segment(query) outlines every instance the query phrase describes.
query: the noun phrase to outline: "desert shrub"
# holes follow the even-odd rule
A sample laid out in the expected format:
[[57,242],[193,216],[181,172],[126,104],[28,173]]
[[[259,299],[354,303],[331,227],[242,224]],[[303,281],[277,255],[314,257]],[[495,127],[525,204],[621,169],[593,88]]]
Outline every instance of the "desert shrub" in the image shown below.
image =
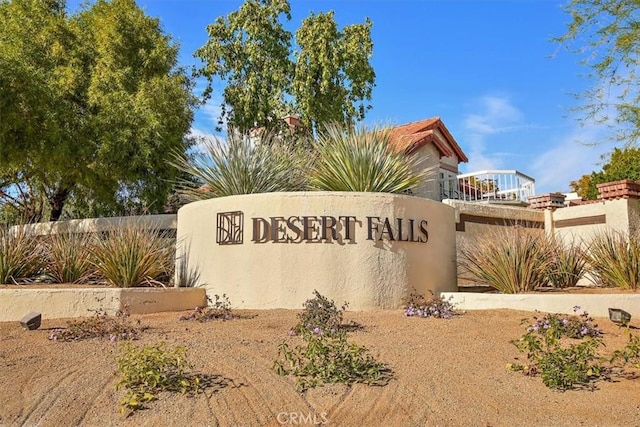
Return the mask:
[[63,342],[84,340],[95,338],[108,338],[113,342],[124,340],[132,340],[137,339],[142,331],[147,328],[142,326],[139,320],[135,323],[130,321],[128,313],[124,312],[119,312],[114,316],[107,315],[104,311],[99,310],[91,317],[85,319],[69,321],[66,328],[59,328],[53,329],[49,337],[50,340]]
[[349,307],[346,301],[339,309],[335,304],[335,302],[322,295],[316,290],[314,290],[314,297],[305,301],[303,305],[303,309],[298,315],[299,323],[291,330],[295,333],[301,334],[305,332],[318,333],[329,335],[338,333],[343,326],[343,313]]
[[555,236],[547,238],[548,249],[548,262],[546,270],[548,281],[556,288],[574,287],[587,271],[587,257],[585,252],[582,248],[579,243],[573,240],[565,244],[559,237]]
[[328,383],[343,383],[349,385],[356,383],[362,383],[370,385],[386,385],[393,376],[391,369],[386,365],[375,360],[366,347],[348,342],[344,332],[330,335],[305,331],[303,335],[304,344],[291,347],[285,340],[279,347],[278,359],[274,362],[274,368],[279,375],[296,375],[296,389],[301,391]]
[[429,171],[422,166],[422,160],[417,156],[408,156],[404,152],[395,150],[390,143],[390,134],[387,129],[347,128],[334,124],[329,124],[320,133],[316,144],[318,157],[310,173],[310,183],[312,188],[319,190],[401,193],[416,187],[422,182]]
[[221,298],[218,294],[214,295],[215,301],[210,300],[210,305],[206,307],[196,307],[193,311],[186,315],[181,315],[178,320],[195,320],[201,322],[205,322],[211,320],[229,320],[234,318],[234,314],[232,312],[231,304],[226,294],[223,294]]
[[461,245],[459,263],[465,273],[470,275],[472,279],[492,287],[500,292],[509,294],[525,292],[538,288],[547,284],[548,251],[543,232],[539,230],[530,230],[518,227],[506,227],[498,232],[487,233],[470,242]]
[[28,278],[37,274],[42,270],[42,248],[40,243],[36,236],[22,227],[15,227],[10,229],[0,226],[0,284],[7,284],[16,283],[22,279]]
[[630,363],[634,365],[636,368],[640,368],[640,335],[631,334],[627,328],[628,337],[628,341],[624,348],[620,350],[616,350],[611,360],[612,363],[620,363],[624,366]]
[[573,388],[577,385],[587,385],[590,381],[598,378],[605,368],[598,362],[597,350],[603,343],[598,340],[592,339],[576,344],[572,344],[565,348],[558,346],[541,354],[538,360],[538,367],[543,383],[550,388],[564,390]]
[[541,317],[533,316],[534,322],[527,325],[527,332],[535,333],[539,335],[544,335],[551,334],[556,340],[564,337],[576,339],[580,339],[586,337],[596,338],[601,336],[602,332],[587,311],[580,312],[581,306],[573,306],[574,315],[552,314],[545,314]]
[[456,314],[454,305],[450,300],[452,297],[446,300],[441,297],[437,297],[431,293],[431,297],[428,300],[425,296],[414,291],[409,296],[405,304],[405,308],[404,312],[407,317],[431,317],[449,319]]
[[394,375],[387,365],[377,362],[369,353],[367,348],[347,341],[346,331],[361,328],[357,323],[343,324],[343,312],[349,304],[345,303],[340,309],[335,303],[314,290],[314,297],[305,302],[303,311],[299,315],[299,323],[288,332],[292,339],[299,339],[294,335],[299,334],[304,343],[293,346],[284,340],[279,347],[278,357],[274,362],[274,370],[281,375],[296,375],[296,389],[301,391],[327,383],[343,383],[349,385],[356,383],[363,383],[371,385],[385,385]]
[[[600,331],[586,312],[580,315],[568,316],[556,314],[547,314],[540,318],[534,316],[534,322],[528,325],[524,336],[512,342],[519,350],[527,355],[527,364],[509,364],[508,368],[533,376],[540,375],[544,384],[550,388],[562,390],[566,390],[578,387],[587,387],[594,381],[598,380],[607,370],[597,352],[603,344]],[[570,342],[582,339],[580,343]],[[574,311],[580,310],[577,306]]]
[[199,200],[232,195],[303,190],[307,188],[307,176],[306,171],[309,161],[308,152],[303,149],[280,143],[277,135],[261,134],[259,143],[253,140],[251,136],[230,132],[226,140],[216,139],[204,141],[204,153],[191,160],[180,156],[174,156],[173,165],[194,179],[192,180],[179,182],[180,193],[189,201]]
[[120,287],[157,286],[170,281],[172,276],[174,263],[174,241],[166,236],[164,232],[151,228],[138,227],[134,224],[127,224],[117,227],[113,227],[104,237],[97,239],[92,249],[94,253],[93,261],[97,271],[110,285]]
[[195,287],[199,285],[201,276],[199,269],[191,267],[189,257],[190,247],[187,247],[179,257],[178,255],[176,262],[178,262],[175,286],[180,287]]
[[640,289],[640,233],[636,232],[629,235],[613,231],[607,231],[596,235],[590,244],[589,256],[588,260],[591,274],[598,285],[610,287],[618,287],[626,289]]
[[92,261],[92,256],[91,245],[93,240],[90,234],[86,233],[61,233],[50,235],[45,241],[45,273],[56,283],[77,283],[85,281],[95,274],[95,267]]
[[119,377],[116,389],[124,387],[127,391],[120,401],[123,414],[128,410],[133,411],[144,408],[145,403],[155,400],[159,392],[165,391],[185,393],[198,393],[201,389],[202,377],[189,372],[192,366],[187,359],[187,348],[180,346],[168,348],[164,342],[157,344],[137,347],[129,343],[123,343],[119,349],[119,354],[116,359]]

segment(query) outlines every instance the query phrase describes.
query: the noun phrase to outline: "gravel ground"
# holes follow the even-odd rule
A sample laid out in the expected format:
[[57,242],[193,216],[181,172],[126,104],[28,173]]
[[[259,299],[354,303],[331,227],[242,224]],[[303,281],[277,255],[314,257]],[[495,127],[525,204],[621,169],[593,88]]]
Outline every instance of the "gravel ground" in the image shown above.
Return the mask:
[[[531,318],[532,313],[504,310],[469,312],[449,320],[408,318],[400,311],[348,312],[346,318],[362,324],[364,329],[350,333],[350,340],[366,346],[379,361],[387,363],[395,372],[395,379],[384,387],[331,385],[310,390],[302,394],[295,391],[293,378],[279,376],[271,369],[280,343],[289,339],[287,332],[296,322],[296,310],[243,311],[245,318],[224,322],[197,323],[178,320],[178,313],[132,316],[149,328],[136,344],[164,342],[187,346],[195,371],[216,376],[218,384],[195,397],[164,393],[146,409],[125,418],[121,415],[118,402],[124,391],[114,389],[117,380],[115,359],[118,345],[103,339],[69,343],[48,340],[52,328],[66,326],[65,319],[45,319],[39,331],[24,331],[18,323],[0,323],[0,426],[268,426],[289,425],[390,426],[640,426],[640,379],[635,371],[596,384],[597,389],[559,392],[545,388],[540,378],[527,377],[507,370],[504,366],[520,354],[509,341],[523,334],[522,318]],[[610,353],[626,343],[625,333],[607,319],[596,319],[605,333],[606,352]]]

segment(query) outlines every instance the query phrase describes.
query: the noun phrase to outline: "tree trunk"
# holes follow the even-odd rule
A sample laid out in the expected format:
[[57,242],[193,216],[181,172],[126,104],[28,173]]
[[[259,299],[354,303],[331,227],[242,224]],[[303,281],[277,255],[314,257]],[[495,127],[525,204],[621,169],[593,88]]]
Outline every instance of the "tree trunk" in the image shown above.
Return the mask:
[[57,188],[54,192],[49,201],[51,209],[50,221],[55,221],[59,220],[63,210],[64,205],[69,194],[69,188]]

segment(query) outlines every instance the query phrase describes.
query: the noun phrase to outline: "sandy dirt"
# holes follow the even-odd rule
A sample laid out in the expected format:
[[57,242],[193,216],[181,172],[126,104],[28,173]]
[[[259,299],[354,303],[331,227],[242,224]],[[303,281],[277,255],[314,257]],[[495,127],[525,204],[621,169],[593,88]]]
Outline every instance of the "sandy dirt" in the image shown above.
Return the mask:
[[[278,376],[272,369],[279,343],[289,339],[287,332],[296,322],[296,311],[286,310],[241,312],[256,317],[204,323],[178,320],[178,312],[134,317],[149,327],[137,344],[149,344],[161,341],[186,346],[197,372],[217,376],[218,385],[194,397],[164,393],[146,409],[123,419],[118,402],[124,391],[115,391],[117,379],[115,357],[119,344],[100,339],[78,342],[53,342],[48,339],[52,328],[66,326],[65,319],[45,319],[39,331],[24,331],[17,322],[0,323],[0,426],[267,426],[290,425],[387,426],[640,426],[640,378],[632,374],[597,383],[597,389],[559,392],[546,388],[539,379],[508,371],[504,366],[520,354],[510,341],[524,333],[523,318],[531,318],[532,313],[504,310],[467,312],[450,320],[406,318],[401,310],[372,312],[348,312],[346,318],[361,323],[364,329],[350,333],[350,340],[368,347],[378,360],[387,363],[395,372],[395,378],[385,387],[331,385],[299,393],[294,388],[294,378]],[[605,333],[606,353],[626,343],[625,332],[606,319],[597,319]]]

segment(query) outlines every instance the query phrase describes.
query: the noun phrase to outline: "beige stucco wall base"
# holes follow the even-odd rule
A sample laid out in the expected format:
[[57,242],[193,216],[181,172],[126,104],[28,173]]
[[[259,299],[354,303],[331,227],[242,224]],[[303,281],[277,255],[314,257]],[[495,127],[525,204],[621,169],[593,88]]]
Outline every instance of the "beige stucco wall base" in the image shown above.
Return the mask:
[[510,309],[528,311],[538,311],[552,313],[575,314],[573,307],[580,306],[579,314],[586,310],[590,315],[597,317],[609,317],[608,308],[618,308],[629,312],[634,319],[640,317],[640,294],[635,293],[623,294],[616,293],[612,294],[557,294],[553,295],[541,294],[502,294],[459,292],[446,292],[441,295],[444,299],[449,299],[459,310]]
[[0,289],[0,321],[18,321],[27,313],[33,311],[41,313],[44,318],[61,318],[86,317],[94,315],[97,310],[102,310],[108,314],[113,315],[120,310],[126,309],[130,314],[143,314],[168,311],[177,311],[193,309],[197,306],[206,306],[206,291],[202,288],[57,288],[55,289]]
[[[456,290],[456,262],[454,209],[441,203],[416,197],[377,193],[297,192],[293,193],[273,193],[225,197],[188,204],[178,211],[177,250],[177,275],[187,259],[189,270],[200,273],[200,280],[210,296],[226,294],[234,307],[262,309],[277,308],[301,308],[304,301],[312,297],[314,289],[340,304],[347,300],[350,309],[361,310],[399,307],[412,288],[424,293]],[[242,244],[216,244],[218,214],[225,215],[234,212],[242,217]],[[389,219],[393,241],[388,233],[381,235],[385,218]],[[423,235],[419,227],[422,220],[428,235],[428,242],[418,241]],[[308,217],[308,239],[303,238],[304,216]],[[323,224],[335,223],[336,239],[332,229],[324,229]],[[269,234],[264,225],[271,221],[276,221]],[[373,235],[368,235],[371,224],[375,228]],[[399,241],[408,239],[411,232],[414,241]]]

